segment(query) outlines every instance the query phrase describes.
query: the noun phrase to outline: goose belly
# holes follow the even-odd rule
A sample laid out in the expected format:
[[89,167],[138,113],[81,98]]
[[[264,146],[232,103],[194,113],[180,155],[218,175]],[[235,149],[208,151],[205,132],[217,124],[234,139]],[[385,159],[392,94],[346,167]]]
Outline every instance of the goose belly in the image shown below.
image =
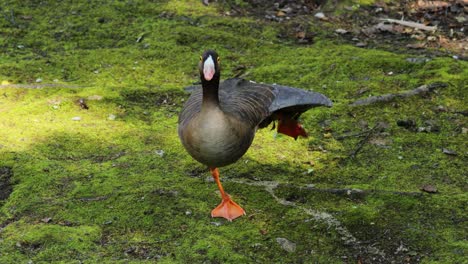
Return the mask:
[[198,161],[210,167],[221,167],[233,163],[243,156],[251,144],[254,136],[254,130],[250,131],[230,122],[220,122],[219,119],[215,122],[205,121],[197,126],[189,125],[188,130],[182,137],[186,137],[182,141],[184,146],[191,156]]

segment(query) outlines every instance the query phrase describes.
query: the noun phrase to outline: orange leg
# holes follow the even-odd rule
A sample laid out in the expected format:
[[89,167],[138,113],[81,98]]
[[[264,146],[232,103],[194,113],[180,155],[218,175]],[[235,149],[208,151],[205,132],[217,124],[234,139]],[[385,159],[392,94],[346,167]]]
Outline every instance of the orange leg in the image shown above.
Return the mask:
[[225,193],[221,183],[219,179],[219,172],[217,168],[210,168],[211,173],[218,186],[220,192],[222,197],[222,201],[216,208],[212,210],[211,215],[213,217],[221,217],[225,218],[230,221],[245,214],[245,212],[238,204],[231,200],[228,194]]

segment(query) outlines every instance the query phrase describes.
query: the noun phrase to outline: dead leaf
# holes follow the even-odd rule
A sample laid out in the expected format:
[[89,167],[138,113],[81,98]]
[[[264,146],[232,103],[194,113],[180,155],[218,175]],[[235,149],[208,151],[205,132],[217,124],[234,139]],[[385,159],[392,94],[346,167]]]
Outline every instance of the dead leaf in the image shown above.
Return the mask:
[[280,12],[279,10],[276,14],[277,17],[282,17],[286,16],[286,13],[280,10]]
[[367,43],[365,42],[359,42],[354,45],[357,47],[366,47],[367,45]]
[[348,33],[348,31],[344,29],[340,28],[339,28],[334,31],[339,34],[344,34]]

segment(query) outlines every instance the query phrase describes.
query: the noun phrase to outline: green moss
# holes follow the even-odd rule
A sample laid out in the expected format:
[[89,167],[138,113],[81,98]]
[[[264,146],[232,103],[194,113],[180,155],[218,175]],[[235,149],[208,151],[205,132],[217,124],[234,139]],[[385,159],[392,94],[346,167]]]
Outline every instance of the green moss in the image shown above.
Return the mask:
[[9,263],[31,260],[35,262],[47,262],[68,259],[82,260],[89,259],[89,252],[95,252],[96,255],[90,259],[96,259],[97,255],[97,246],[101,235],[101,231],[99,227],[81,225],[76,227],[72,227],[50,224],[28,224],[21,221],[9,226],[2,231],[4,240],[0,247],[4,253],[2,256],[2,262]]
[[[35,262],[80,263],[134,263],[241,262],[316,263],[369,262],[378,256],[370,245],[386,254],[382,261],[440,263],[461,263],[466,252],[464,208],[467,199],[464,167],[467,149],[465,107],[467,63],[449,58],[434,58],[422,64],[407,62],[408,55],[337,44],[325,38],[318,38],[314,45],[300,46],[277,38],[280,26],[248,18],[225,17],[221,6],[214,4],[206,7],[195,1],[116,1],[105,6],[96,2],[67,4],[61,1],[5,3],[0,28],[8,40],[0,40],[0,80],[15,84],[31,85],[24,88],[2,87],[0,97],[0,166],[11,166],[13,191],[0,205],[0,263]],[[332,109],[313,109],[302,116],[301,121],[309,133],[309,138],[295,141],[266,129],[259,131],[248,153],[237,163],[220,169],[225,188],[247,211],[247,216],[231,222],[210,218],[209,213],[219,202],[219,196],[207,170],[190,158],[179,142],[176,131],[178,113],[188,95],[182,88],[198,80],[197,64],[200,52],[207,48],[217,49],[221,55],[224,79],[242,71],[247,78],[262,82],[295,86],[324,93],[335,102]],[[434,93],[362,107],[349,107],[350,103],[366,96],[400,92],[438,81],[450,84]],[[397,120],[414,119],[418,127],[433,122],[439,131],[417,132],[398,126]],[[361,133],[383,121],[385,130],[368,138],[354,157],[350,157],[365,137],[344,135]],[[265,181],[278,182],[274,195],[297,206],[281,205],[261,184],[246,185],[243,181],[254,183]],[[296,243],[296,252],[288,253],[275,241],[279,236]],[[425,184],[436,186],[438,194],[421,193],[420,188]],[[365,194],[354,196],[332,190],[361,189]],[[356,243],[345,243],[347,232],[356,239]],[[77,101],[83,98],[90,109],[84,110]],[[445,155],[443,148],[456,151],[458,155]]]

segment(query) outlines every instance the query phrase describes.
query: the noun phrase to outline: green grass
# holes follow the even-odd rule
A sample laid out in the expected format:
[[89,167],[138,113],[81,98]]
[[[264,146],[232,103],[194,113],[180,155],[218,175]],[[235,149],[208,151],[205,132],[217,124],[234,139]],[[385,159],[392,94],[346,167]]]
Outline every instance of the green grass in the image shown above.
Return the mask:
[[[0,263],[152,263],[156,261],[163,263],[356,263],[360,257],[367,264],[375,257],[382,261],[402,263],[463,263],[467,250],[466,201],[467,125],[465,116],[468,68],[467,62],[439,57],[422,64],[409,63],[406,58],[415,56],[337,44],[334,40],[318,37],[313,45],[299,46],[276,37],[281,30],[277,25],[246,17],[228,18],[216,3],[206,7],[195,1],[114,1],[106,5],[94,1],[78,4],[49,1],[6,2],[1,9],[0,31],[5,38],[0,40],[0,80],[13,84],[33,85],[56,84],[37,89],[0,87],[0,167],[11,168],[13,174],[9,180],[13,190],[8,199],[0,200]],[[177,137],[177,116],[187,95],[182,89],[198,80],[196,67],[200,53],[209,47],[220,52],[224,78],[237,74],[239,64],[244,66],[246,78],[262,82],[295,86],[324,93],[334,101],[334,108],[312,109],[301,120],[311,137],[295,141],[266,129],[259,131],[250,150],[240,161],[220,170],[225,188],[247,211],[247,216],[231,222],[210,218],[209,213],[219,201],[219,196],[207,170],[185,152]],[[438,81],[449,84],[431,94],[362,107],[349,107],[353,101],[372,95],[400,92]],[[384,132],[373,135],[353,159],[349,157],[364,137],[339,138],[348,133],[359,133],[382,122],[386,124]],[[397,120],[414,119],[419,127],[429,121],[437,124],[439,132],[414,132],[398,126]],[[282,236],[298,245],[294,253],[285,252],[275,240]],[[294,202],[290,206],[282,204],[263,186],[266,181],[280,184],[273,191],[276,198]],[[329,191],[348,188],[364,190],[364,195],[355,196]],[[429,195],[418,190],[425,184],[436,186],[439,193]],[[90,109],[82,109],[77,101],[83,97]],[[457,151],[457,156],[443,154],[442,148]]]

